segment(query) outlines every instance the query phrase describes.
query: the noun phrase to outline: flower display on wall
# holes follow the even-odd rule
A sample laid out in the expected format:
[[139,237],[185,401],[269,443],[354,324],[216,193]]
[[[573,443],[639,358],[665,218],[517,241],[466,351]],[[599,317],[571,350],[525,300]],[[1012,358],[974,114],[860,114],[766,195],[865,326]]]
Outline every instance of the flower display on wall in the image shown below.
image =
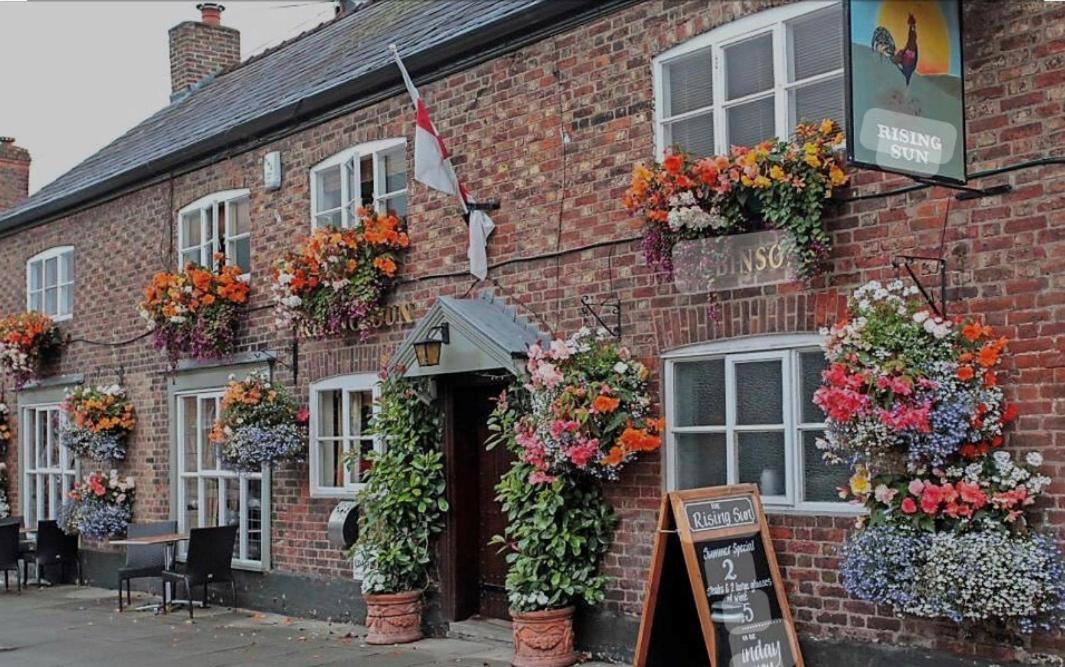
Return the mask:
[[27,312],[0,318],[0,367],[12,375],[16,386],[20,388],[36,376],[42,359],[50,352],[58,348],[60,344],[59,331],[50,317],[38,312]]
[[266,372],[254,372],[241,381],[231,377],[221,401],[221,413],[210,434],[211,442],[220,446],[223,460],[238,469],[257,470],[263,465],[286,460],[301,460],[307,445],[307,412],[301,409],[283,386],[272,382]]
[[499,422],[503,421],[502,411],[511,411],[506,422],[512,422],[515,442],[521,448],[522,460],[535,468],[531,483],[549,483],[558,475],[573,473],[614,480],[625,465],[641,453],[656,451],[661,445],[661,421],[653,417],[651,396],[648,389],[649,370],[625,348],[583,329],[569,339],[552,341],[546,349],[538,345],[530,346],[527,367],[529,378],[524,388],[529,394],[529,405],[511,407],[505,399],[500,403]]
[[11,510],[10,504],[8,498],[8,477],[7,466],[5,462],[0,461],[0,519],[10,516]]
[[67,417],[60,441],[65,446],[79,456],[99,460],[123,460],[126,456],[126,442],[136,423],[134,408],[122,388],[117,385],[99,387],[82,386],[70,391],[61,406]]
[[0,401],[0,459],[3,459],[7,454],[8,448],[11,442],[12,438],[9,422],[10,416],[10,409],[5,402]]
[[826,412],[826,437],[818,443],[828,461],[849,463],[855,473],[842,493],[869,509],[844,547],[841,569],[844,586],[856,597],[890,605],[899,613],[964,622],[990,621],[1026,632],[1065,621],[1065,586],[1061,557],[1050,541],[1032,532],[1025,514],[1052,481],[1039,471],[1044,459],[1035,451],[1018,460],[1006,449],[1004,431],[1018,411],[1006,403],[998,378],[1007,341],[982,324],[941,318],[914,300],[916,290],[896,281],[885,286],[874,281],[858,289],[850,299],[848,317],[826,333],[828,367],[813,401]]
[[234,350],[241,316],[249,295],[248,276],[235,266],[225,266],[216,272],[190,262],[178,273],[157,273],[146,289],[140,307],[141,314],[154,332],[154,341],[156,349],[166,349],[173,360],[185,353],[199,359],[215,357],[230,353]]
[[668,152],[661,164],[636,166],[624,200],[626,208],[646,219],[644,250],[648,263],[672,275],[672,250],[677,241],[771,229],[786,231],[802,277],[814,276],[821,270],[830,250],[830,239],[822,220],[824,202],[836,187],[846,184],[848,179],[832,154],[845,138],[836,122],[826,120],[818,125],[801,124],[796,127],[793,141],[765,141],[752,148],[735,146],[728,155],[705,157],[692,156],[681,152]]
[[397,216],[360,208],[358,224],[349,230],[323,226],[301,243],[295,252],[291,252],[276,263],[273,273],[273,293],[278,327],[291,327],[320,336],[332,335],[349,328],[365,333],[371,326],[381,307],[384,295],[396,276],[402,252],[409,244],[409,239]]
[[57,520],[61,529],[69,535],[80,534],[91,539],[102,540],[124,535],[133,515],[133,505],[135,497],[135,481],[130,477],[120,478],[116,470],[111,470],[109,474],[94,472],[80,481],[74,483],[58,513]]

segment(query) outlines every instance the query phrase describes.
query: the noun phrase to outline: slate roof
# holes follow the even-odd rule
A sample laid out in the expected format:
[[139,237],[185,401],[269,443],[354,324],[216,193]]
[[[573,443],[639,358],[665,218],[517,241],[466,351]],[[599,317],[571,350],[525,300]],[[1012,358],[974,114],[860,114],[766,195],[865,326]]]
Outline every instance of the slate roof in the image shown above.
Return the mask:
[[425,73],[459,56],[458,49],[465,49],[467,58],[491,40],[505,40],[530,31],[530,23],[552,14],[552,20],[562,20],[576,8],[588,9],[601,0],[377,0],[223,73],[191,93],[165,107],[12,209],[0,213],[0,230],[26,224],[142,182],[176,167],[178,155],[185,163],[219,153],[222,147],[288,124],[327,102],[336,105],[399,83],[399,73],[386,46],[396,42],[408,68],[417,77],[416,68]]

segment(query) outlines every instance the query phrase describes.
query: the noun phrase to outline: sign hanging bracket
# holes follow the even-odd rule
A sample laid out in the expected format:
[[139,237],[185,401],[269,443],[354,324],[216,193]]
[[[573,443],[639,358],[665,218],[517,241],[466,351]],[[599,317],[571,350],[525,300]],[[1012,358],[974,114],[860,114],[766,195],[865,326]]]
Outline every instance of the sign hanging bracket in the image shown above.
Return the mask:
[[925,185],[938,186],[957,191],[956,199],[960,201],[970,200],[999,195],[1008,193],[1012,191],[1012,185],[1008,184],[1003,184],[992,186],[985,188],[975,188],[963,185],[938,181],[933,181],[917,178],[913,178],[914,181]]
[[[934,257],[907,255],[900,255],[893,258],[891,264],[896,271],[901,268],[905,269],[928,304],[936,315],[942,318],[947,318],[947,260],[941,257]],[[941,306],[937,306],[935,299],[922,283],[920,277],[913,271],[913,262],[937,262],[940,281],[940,296]]]

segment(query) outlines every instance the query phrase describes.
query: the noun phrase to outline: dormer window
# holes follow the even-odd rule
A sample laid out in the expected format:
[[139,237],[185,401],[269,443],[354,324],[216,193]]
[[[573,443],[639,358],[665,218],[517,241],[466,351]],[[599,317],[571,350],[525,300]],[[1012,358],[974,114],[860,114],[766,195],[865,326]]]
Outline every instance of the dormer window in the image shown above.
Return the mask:
[[68,319],[73,315],[75,270],[74,251],[73,246],[61,246],[47,250],[36,255],[27,262],[27,310],[40,312],[49,315],[56,321]]
[[401,138],[364,143],[343,151],[317,164],[311,171],[312,227],[324,226],[351,227],[357,219],[356,210],[360,207],[371,207],[381,213],[391,212],[403,219],[407,215],[406,140]]
[[249,191],[244,189],[219,192],[206,196],[181,209],[178,216],[178,233],[179,241],[178,267],[183,268],[188,262],[215,269],[217,265],[213,258],[215,253],[224,253],[224,264],[239,266],[244,274],[251,273],[251,251],[250,240],[251,228]]

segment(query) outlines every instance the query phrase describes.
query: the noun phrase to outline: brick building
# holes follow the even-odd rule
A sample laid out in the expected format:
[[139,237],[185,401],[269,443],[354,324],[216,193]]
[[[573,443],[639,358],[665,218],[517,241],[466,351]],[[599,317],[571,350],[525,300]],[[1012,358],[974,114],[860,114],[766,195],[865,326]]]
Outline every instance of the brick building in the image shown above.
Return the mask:
[[[326,518],[358,483],[336,468],[336,452],[365,445],[358,428],[372,397],[374,375],[425,317],[451,316],[471,340],[483,318],[510,322],[516,336],[572,332],[583,324],[581,298],[621,300],[623,342],[653,369],[671,430],[661,454],[630,468],[609,495],[622,519],[605,571],[613,578],[605,605],[583,615],[580,638],[587,647],[619,657],[632,652],[661,491],[740,480],[765,484],[774,536],[795,617],[813,664],[831,664],[823,640],[911,646],[1000,659],[1065,650],[1061,636],[1037,636],[1027,648],[990,637],[966,637],[954,626],[898,618],[846,595],[837,578],[837,550],[855,515],[833,495],[842,473],[820,466],[808,452],[821,420],[802,411],[819,368],[818,329],[837,318],[850,291],[867,280],[893,278],[892,256],[907,254],[947,256],[952,311],[978,314],[1012,340],[1007,392],[1022,410],[1012,446],[1042,452],[1054,477],[1065,471],[1065,190],[1059,178],[1065,141],[1065,4],[1029,0],[964,3],[969,172],[979,186],[1010,184],[1010,193],[960,202],[951,191],[869,171],[852,170],[852,184],[829,209],[833,246],[829,272],[809,285],[790,284],[720,293],[718,319],[709,315],[706,296],[683,295],[644,263],[639,226],[620,203],[632,168],[674,142],[703,155],[785,133],[801,115],[843,117],[841,7],[833,2],[664,0],[584,2],[525,0],[416,2],[376,0],[244,63],[236,63],[235,30],[219,25],[216,9],[171,30],[173,103],[23,202],[29,158],[5,139],[0,150],[0,244],[0,312],[45,309],[71,339],[39,383],[17,393],[7,386],[19,444],[8,451],[13,506],[30,517],[53,514],[57,494],[79,469],[76,461],[35,462],[50,435],[63,389],[77,383],[124,381],[141,417],[122,470],[138,479],[137,519],[177,518],[184,528],[230,518],[241,525],[241,605],[298,614],[356,618],[363,612],[351,564],[326,539]],[[342,222],[357,185],[364,202],[406,213],[412,243],[387,319],[366,341],[341,337],[298,341],[274,327],[269,290],[271,263],[317,223]],[[146,337],[136,306],[151,274],[220,250],[251,273],[252,301],[239,355],[207,364],[183,362],[173,369]],[[315,414],[311,461],[255,475],[238,475],[189,464],[227,375],[263,367],[294,389]],[[488,249],[490,276],[480,283],[466,272],[466,231],[454,201],[412,180],[412,108],[386,46],[397,43],[469,190],[502,202]],[[724,432],[702,417],[728,402],[763,401],[762,392],[781,396],[782,426],[759,434],[766,459],[727,463]],[[441,556],[441,588],[433,617],[438,623],[490,612],[497,591],[489,556],[479,553],[480,574],[457,568],[474,555],[453,551]],[[452,446],[486,471],[464,404],[486,405],[487,390],[461,380],[469,375],[440,378],[441,396],[451,406]],[[1065,488],[1055,482],[1042,515],[1050,530],[1065,524]],[[263,187],[263,158],[279,151],[284,180],[276,191]],[[750,103],[731,105],[711,79],[726,77],[752,94]],[[102,547],[90,550],[91,572],[104,578],[118,556]],[[723,369],[745,364],[751,384],[726,383]],[[484,503],[465,508],[471,516],[498,511]],[[470,304],[486,289],[493,300]],[[508,352],[497,341],[488,356]]]

